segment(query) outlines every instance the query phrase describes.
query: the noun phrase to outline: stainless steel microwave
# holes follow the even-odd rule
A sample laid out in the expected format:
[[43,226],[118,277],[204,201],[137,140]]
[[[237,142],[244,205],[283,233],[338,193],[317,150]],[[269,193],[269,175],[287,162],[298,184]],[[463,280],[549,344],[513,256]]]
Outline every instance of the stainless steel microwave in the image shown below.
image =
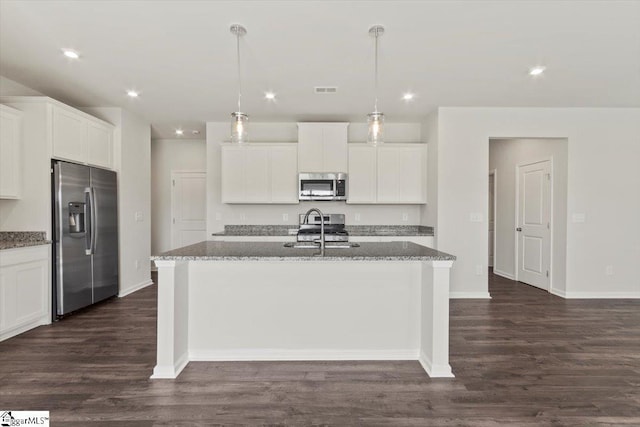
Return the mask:
[[337,173],[299,173],[299,200],[316,200],[320,201],[343,200],[347,200],[347,174],[341,172]]

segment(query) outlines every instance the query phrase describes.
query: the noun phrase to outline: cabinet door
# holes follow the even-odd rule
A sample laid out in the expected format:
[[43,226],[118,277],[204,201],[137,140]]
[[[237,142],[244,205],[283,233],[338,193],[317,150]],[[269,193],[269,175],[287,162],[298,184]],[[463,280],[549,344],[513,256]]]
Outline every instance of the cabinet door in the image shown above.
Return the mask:
[[348,149],[348,203],[376,203],[376,162],[377,152],[375,147],[364,144],[349,144]]
[[223,203],[239,203],[244,201],[245,195],[245,172],[244,147],[230,146],[223,146],[221,152],[221,169],[222,191],[221,199]]
[[270,152],[269,148],[252,146],[245,149],[245,202],[254,203],[266,203],[270,202],[270,169],[269,165],[270,161]]
[[419,204],[426,203],[426,144],[387,144],[378,148],[377,174],[377,203],[404,204]]
[[20,197],[21,193],[21,168],[22,164],[21,157],[21,112],[12,108],[0,104],[0,198],[8,198],[15,199]]
[[294,143],[291,147],[273,147],[271,150],[271,162],[270,166],[271,172],[271,203],[299,203],[298,196],[297,154],[297,148]]
[[93,165],[110,169],[113,169],[113,133],[111,128],[100,123],[88,121],[87,126],[87,146],[88,154],[87,163]]
[[301,172],[322,172],[324,161],[323,132],[323,123],[298,123],[298,170]]
[[377,173],[377,199],[378,203],[395,203],[399,202],[399,197],[400,191],[399,187],[400,179],[400,174],[405,172],[400,169],[400,153],[398,148],[386,145],[378,148]]
[[426,144],[416,144],[416,145],[400,147],[398,153],[399,168],[402,173],[398,175],[399,181],[399,189],[398,202],[403,203],[426,203]]
[[348,155],[347,150],[347,123],[327,123],[323,125],[323,159],[322,172],[347,172]]
[[30,248],[11,249],[3,252],[3,260],[0,270],[0,341],[38,326],[50,323],[50,293],[48,247],[34,247]]
[[86,144],[87,136],[87,123],[85,118],[79,115],[56,106],[53,109],[53,156],[57,158],[75,161],[82,163],[87,163],[87,148]]

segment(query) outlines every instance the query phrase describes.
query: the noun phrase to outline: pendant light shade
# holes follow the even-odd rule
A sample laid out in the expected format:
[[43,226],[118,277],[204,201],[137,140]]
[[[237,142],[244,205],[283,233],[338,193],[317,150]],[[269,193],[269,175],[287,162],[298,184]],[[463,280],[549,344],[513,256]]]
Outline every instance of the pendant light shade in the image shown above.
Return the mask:
[[238,97],[238,107],[237,111],[232,113],[231,132],[231,141],[235,143],[243,143],[247,141],[248,131],[247,133],[248,117],[246,113],[241,112],[241,92],[242,87],[241,82],[240,42],[240,37],[247,33],[246,29],[242,26],[238,24],[235,24],[230,27],[230,32],[236,36],[237,46]]
[[374,47],[375,49],[374,76],[375,80],[374,105],[374,111],[368,115],[368,131],[367,142],[375,145],[383,143],[384,125],[384,114],[378,110],[378,38],[384,34],[384,27],[380,25],[375,25],[369,29],[369,34],[373,36],[375,41]]

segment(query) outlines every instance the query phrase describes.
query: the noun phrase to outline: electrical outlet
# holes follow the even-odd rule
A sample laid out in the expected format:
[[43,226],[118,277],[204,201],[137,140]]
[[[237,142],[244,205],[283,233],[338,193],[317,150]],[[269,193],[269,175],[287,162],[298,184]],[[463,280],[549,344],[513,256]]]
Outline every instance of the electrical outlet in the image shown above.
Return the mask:
[[476,275],[477,275],[481,276],[483,273],[483,266],[481,265],[476,265]]
[[611,265],[607,265],[605,268],[605,275],[610,276],[614,274],[613,270],[613,266]]
[[246,221],[246,214],[244,213],[240,213],[240,215],[239,216],[241,221]]
[[404,212],[403,214],[402,212],[402,221],[406,222],[407,220],[408,222],[408,213]]
[[221,221],[222,219],[222,214],[220,212],[216,212],[215,215],[215,220],[217,221]]
[[139,212],[135,212],[134,217],[135,221],[138,222],[142,222],[143,220],[143,213],[138,211]]
[[287,222],[289,220],[289,216],[288,213],[283,213],[282,216],[282,220],[283,222]]
[[355,216],[355,221],[361,221],[361,217],[360,213],[355,213],[354,218]]
[[140,269],[140,265],[139,260],[135,260],[134,263],[135,269],[138,270]]

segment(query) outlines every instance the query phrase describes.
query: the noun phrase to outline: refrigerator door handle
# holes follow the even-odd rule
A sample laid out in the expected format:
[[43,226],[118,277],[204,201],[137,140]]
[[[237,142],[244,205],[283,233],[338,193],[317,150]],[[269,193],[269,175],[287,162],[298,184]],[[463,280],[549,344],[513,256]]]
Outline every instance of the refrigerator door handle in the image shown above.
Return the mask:
[[[95,213],[95,201],[93,189],[92,187],[86,187],[84,191],[85,195],[85,226],[86,234],[85,255],[91,255],[94,253],[95,245],[95,220],[96,222]],[[86,227],[87,217],[89,222],[89,227]]]

